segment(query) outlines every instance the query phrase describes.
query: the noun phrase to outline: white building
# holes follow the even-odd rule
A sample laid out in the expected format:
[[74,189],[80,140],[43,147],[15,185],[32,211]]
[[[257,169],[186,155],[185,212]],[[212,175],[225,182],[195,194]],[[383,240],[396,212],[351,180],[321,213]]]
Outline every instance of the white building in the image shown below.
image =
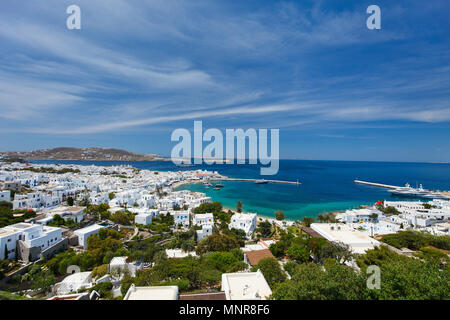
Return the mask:
[[368,221],[377,220],[371,218],[372,216],[377,215],[377,219],[381,214],[381,212],[377,210],[367,209],[355,209],[351,210],[347,210],[343,213],[337,215],[336,218],[342,222],[349,223],[370,222]]
[[19,239],[20,232],[18,232],[10,230],[4,228],[0,228],[0,259],[7,259],[14,260],[16,257],[16,249],[17,245],[16,244]]
[[135,277],[136,273],[137,269],[138,270],[137,266],[133,263],[128,263],[127,261],[127,257],[115,257],[110,261],[109,266],[109,271],[111,274],[115,274],[115,273],[119,274],[123,274],[127,269],[128,271],[132,277]]
[[83,288],[88,288],[92,287],[91,271],[86,272],[77,272],[70,275],[64,278],[62,282],[56,284],[54,289],[58,295],[64,295],[74,293]]
[[419,201],[384,201],[384,207],[393,207],[402,213],[414,213],[418,210],[422,210],[424,209],[423,202]]
[[203,225],[201,230],[197,230],[197,241],[200,241],[205,238],[211,235],[212,235],[212,231],[213,227],[210,225]]
[[204,196],[206,197],[202,197],[194,199],[189,203],[193,206],[191,207],[197,207],[202,204],[205,203],[210,203],[212,202],[212,198],[210,197],[208,197]]
[[[41,226],[42,225],[21,222],[0,229],[0,258],[4,259],[7,254],[8,259],[12,260],[16,258],[17,241],[22,241],[29,247],[38,247],[42,252],[62,240],[62,229],[53,227]],[[8,253],[4,253],[6,249]]]
[[214,224],[214,217],[212,213],[206,213],[204,214],[195,214],[194,217],[193,224],[199,226],[213,226]]
[[84,228],[74,231],[74,234],[78,237],[78,241],[79,245],[83,247],[85,249],[87,249],[88,243],[88,238],[93,235],[98,234],[99,230],[105,227],[97,224],[95,224]]
[[[84,211],[85,211],[85,207],[65,206],[61,206],[47,212],[45,217],[52,217],[57,214],[62,217],[66,221],[70,219],[77,223],[83,222],[85,214]],[[39,223],[38,220],[37,223]],[[48,220],[47,223],[49,222]]]
[[249,214],[241,213],[236,213],[231,217],[231,221],[229,225],[230,230],[231,229],[235,228],[236,229],[244,230],[248,239],[252,234],[256,228],[256,224],[257,216],[255,213],[247,213]]
[[190,215],[189,211],[175,211],[172,213],[174,217],[174,226],[178,226],[180,225],[184,228],[188,228],[190,223]]
[[133,283],[130,287],[123,300],[178,300],[178,286],[156,286],[140,287],[136,287]]
[[365,253],[366,250],[372,249],[376,246],[381,245],[378,241],[370,237],[364,233],[354,230],[349,226],[345,224],[335,223],[311,223],[311,228],[325,238],[330,241],[339,242],[349,245],[351,251],[355,253]]
[[268,300],[272,292],[266,280],[260,270],[256,272],[232,273],[226,273],[222,274],[222,283],[221,290],[225,292],[226,298],[228,300]]
[[[0,229],[0,258],[3,259],[7,256],[11,260],[16,258],[17,241],[22,241],[29,247],[38,247],[42,252],[62,240],[62,228],[51,227],[27,223],[17,223]],[[6,249],[8,253],[4,253]]]
[[136,215],[134,220],[135,224],[146,225],[148,225],[152,223],[152,217],[154,217],[150,214],[140,214]]

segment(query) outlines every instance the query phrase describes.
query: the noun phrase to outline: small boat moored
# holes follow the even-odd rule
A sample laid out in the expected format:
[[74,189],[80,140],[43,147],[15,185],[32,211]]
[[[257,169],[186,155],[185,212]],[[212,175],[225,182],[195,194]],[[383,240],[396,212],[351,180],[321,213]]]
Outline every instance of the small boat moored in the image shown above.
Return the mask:
[[259,180],[257,180],[253,183],[258,184],[266,184],[269,182],[267,180],[263,179]]

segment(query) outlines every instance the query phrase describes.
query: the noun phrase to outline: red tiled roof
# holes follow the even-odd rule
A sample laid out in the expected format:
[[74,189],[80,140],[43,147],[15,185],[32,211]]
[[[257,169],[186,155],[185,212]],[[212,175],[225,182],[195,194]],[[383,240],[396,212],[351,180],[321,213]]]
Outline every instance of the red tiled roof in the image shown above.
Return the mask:
[[257,265],[260,260],[264,258],[273,258],[275,259],[270,250],[266,249],[262,249],[264,250],[256,250],[244,252],[247,257],[248,261],[249,262],[251,266],[253,266]]

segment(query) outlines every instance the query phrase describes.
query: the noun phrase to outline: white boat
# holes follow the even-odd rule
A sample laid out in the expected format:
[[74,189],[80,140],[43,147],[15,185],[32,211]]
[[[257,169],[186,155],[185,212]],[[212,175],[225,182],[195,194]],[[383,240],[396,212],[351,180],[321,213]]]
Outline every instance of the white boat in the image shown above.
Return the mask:
[[266,184],[269,182],[267,180],[263,179],[259,180],[257,180],[253,183],[258,184]]
[[419,185],[419,188],[414,188],[412,187],[407,183],[406,182],[405,187],[401,187],[389,190],[391,194],[396,196],[413,197],[429,198],[436,199],[446,199],[446,197],[440,193],[427,190],[423,188],[422,184]]

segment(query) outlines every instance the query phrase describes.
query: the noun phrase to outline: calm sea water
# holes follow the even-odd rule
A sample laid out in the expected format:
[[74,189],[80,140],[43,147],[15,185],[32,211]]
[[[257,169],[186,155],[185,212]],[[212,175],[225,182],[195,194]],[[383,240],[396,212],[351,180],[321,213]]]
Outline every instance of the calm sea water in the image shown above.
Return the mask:
[[368,205],[380,200],[398,200],[403,199],[392,197],[386,189],[355,184],[352,180],[356,179],[393,185],[402,186],[408,182],[413,186],[421,183],[425,189],[450,190],[450,164],[418,163],[377,162],[329,161],[291,160],[281,160],[279,173],[274,176],[260,177],[259,172],[259,166],[230,164],[222,165],[198,165],[187,167],[179,167],[170,162],[131,162],[109,161],[34,161],[34,163],[68,163],[88,165],[111,165],[128,164],[138,168],[163,171],[171,171],[205,169],[216,171],[227,176],[237,178],[260,178],[295,181],[299,180],[302,185],[271,184],[257,185],[251,182],[241,182],[223,181],[224,188],[217,191],[200,184],[184,185],[181,189],[203,192],[220,202],[226,207],[235,208],[237,201],[243,201],[244,211],[257,213],[262,216],[273,217],[276,210],[283,210],[287,219],[294,220],[300,219],[305,216],[316,216],[321,213],[355,208],[361,205]]

